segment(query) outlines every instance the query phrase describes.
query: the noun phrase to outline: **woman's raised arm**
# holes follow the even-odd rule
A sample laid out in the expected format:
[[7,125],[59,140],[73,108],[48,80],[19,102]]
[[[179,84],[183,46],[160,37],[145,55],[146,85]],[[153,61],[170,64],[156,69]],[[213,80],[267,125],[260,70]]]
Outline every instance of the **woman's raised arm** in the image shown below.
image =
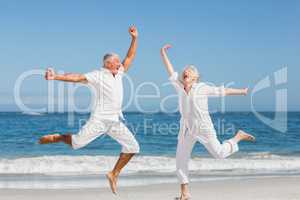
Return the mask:
[[167,71],[170,77],[174,72],[174,70],[173,66],[170,61],[167,55],[167,52],[166,52],[170,47],[171,49],[171,45],[168,44],[164,45],[161,49],[161,55],[164,63],[166,67]]

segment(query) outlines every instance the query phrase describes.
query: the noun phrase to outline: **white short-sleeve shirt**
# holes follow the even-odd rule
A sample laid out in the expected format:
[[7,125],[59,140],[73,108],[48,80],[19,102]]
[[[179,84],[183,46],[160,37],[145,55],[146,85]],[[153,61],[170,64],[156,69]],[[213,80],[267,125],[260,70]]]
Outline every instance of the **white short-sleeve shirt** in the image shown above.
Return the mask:
[[123,88],[122,80],[124,73],[124,67],[120,67],[119,71],[115,76],[107,69],[103,67],[99,70],[96,70],[85,74],[87,81],[88,86],[91,88],[95,97],[94,107],[92,108],[91,117],[98,118],[103,118],[103,116],[112,115],[122,115]]
[[213,127],[211,119],[209,115],[208,106],[208,97],[217,97],[224,96],[225,92],[224,91],[224,86],[216,87],[202,82],[193,84],[191,89],[188,94],[186,92],[182,83],[179,81],[177,72],[175,72],[168,78],[176,90],[178,94],[179,102],[178,100],[179,106],[179,110],[182,117],[185,121],[191,122],[195,122],[205,124],[209,127]]

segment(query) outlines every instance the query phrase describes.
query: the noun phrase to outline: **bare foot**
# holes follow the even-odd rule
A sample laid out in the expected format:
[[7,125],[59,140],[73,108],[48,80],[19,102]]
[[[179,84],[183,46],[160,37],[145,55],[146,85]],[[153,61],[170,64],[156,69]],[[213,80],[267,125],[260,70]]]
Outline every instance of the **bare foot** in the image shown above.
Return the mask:
[[181,197],[177,197],[173,200],[190,200],[191,199],[191,195],[181,195]]
[[240,141],[249,141],[253,142],[255,141],[255,137],[250,134],[247,133],[241,130],[240,129],[236,135]]
[[61,135],[59,134],[50,134],[52,135],[47,135],[40,138],[39,140],[39,144],[45,144],[52,143],[56,143],[61,141]]
[[106,176],[108,180],[113,194],[117,194],[117,177],[111,172],[109,172]]

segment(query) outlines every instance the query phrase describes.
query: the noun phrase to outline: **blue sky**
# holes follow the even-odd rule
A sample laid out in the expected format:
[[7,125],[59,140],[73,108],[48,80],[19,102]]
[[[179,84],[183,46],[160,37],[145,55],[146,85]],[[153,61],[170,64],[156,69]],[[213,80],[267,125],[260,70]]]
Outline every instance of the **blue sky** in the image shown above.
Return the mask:
[[[254,87],[258,81],[287,65],[288,69],[288,83],[279,87],[288,89],[288,110],[300,110],[300,96],[298,90],[298,74],[300,74],[300,2],[295,0],[283,1],[276,0],[254,1],[132,1],[25,1],[0,0],[0,24],[1,28],[0,47],[0,64],[2,71],[2,79],[0,79],[0,110],[6,110],[15,109],[14,103],[13,92],[15,82],[22,72],[34,69],[43,69],[50,65],[59,70],[82,73],[90,71],[101,66],[101,60],[104,53],[113,51],[125,57],[130,40],[127,30],[129,25],[134,24],[138,27],[140,36],[138,53],[135,61],[129,73],[136,86],[146,81],[158,84],[162,89],[162,96],[174,92],[172,88],[166,88],[161,85],[167,81],[167,76],[162,64],[159,54],[159,48],[165,43],[170,43],[174,46],[170,51],[170,56],[176,69],[180,71],[185,64],[193,64],[197,66],[204,80],[219,84],[233,81],[236,88],[245,86]],[[47,84],[41,76],[35,76],[22,84],[22,96],[29,99],[29,103],[38,105],[45,103]],[[255,100],[255,107],[259,110],[273,110],[275,102],[274,98],[276,86],[272,86],[256,95]],[[250,97],[229,97],[226,103],[227,110],[250,110]],[[86,91],[83,89],[77,93],[76,101],[80,104],[84,104],[90,100]],[[145,108],[152,109],[157,107],[161,99],[154,98],[143,101]],[[153,93],[152,88],[143,88],[144,95]],[[125,94],[125,101],[129,98]],[[218,101],[212,103],[218,105]]]

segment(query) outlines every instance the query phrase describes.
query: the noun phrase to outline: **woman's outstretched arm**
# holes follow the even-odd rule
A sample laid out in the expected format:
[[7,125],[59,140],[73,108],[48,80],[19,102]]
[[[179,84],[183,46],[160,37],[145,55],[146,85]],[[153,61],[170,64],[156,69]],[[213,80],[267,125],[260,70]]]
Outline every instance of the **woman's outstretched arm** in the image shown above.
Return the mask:
[[239,89],[231,88],[225,88],[225,94],[226,96],[231,95],[242,95],[246,96],[248,92],[248,88]]
[[173,66],[170,61],[167,55],[167,52],[166,52],[170,47],[171,49],[171,45],[168,44],[164,45],[161,49],[161,55],[164,63],[166,67],[167,71],[170,77],[174,72],[174,70]]

